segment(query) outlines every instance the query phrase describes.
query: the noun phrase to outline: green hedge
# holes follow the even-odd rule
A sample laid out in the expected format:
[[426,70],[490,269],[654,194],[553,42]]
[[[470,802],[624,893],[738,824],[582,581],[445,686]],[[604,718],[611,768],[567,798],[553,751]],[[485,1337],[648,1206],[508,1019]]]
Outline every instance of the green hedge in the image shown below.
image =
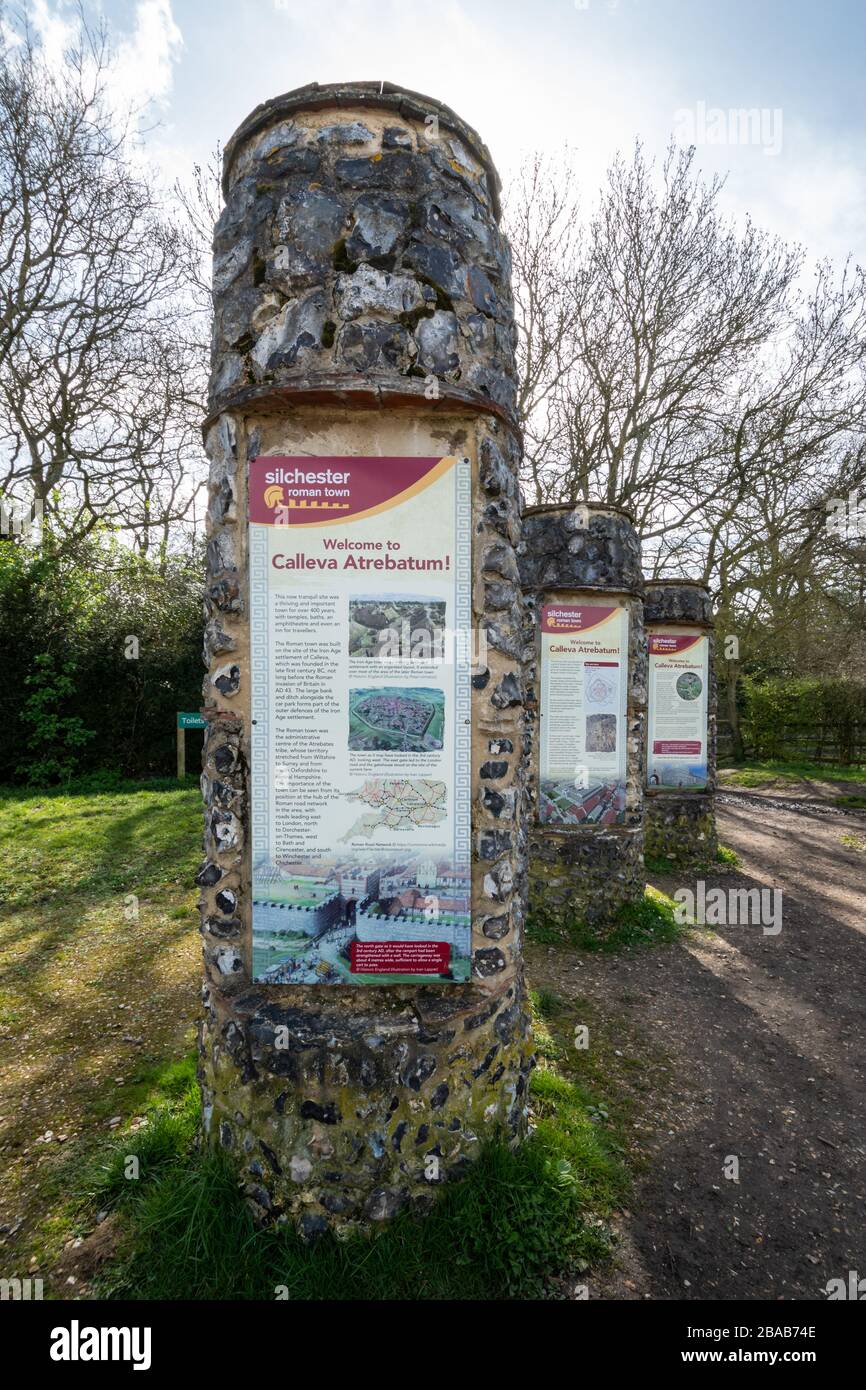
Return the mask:
[[0,543],[0,644],[4,657],[0,699],[0,717],[7,735],[7,754],[0,781],[41,785],[61,782],[104,769],[117,776],[140,777],[171,774],[174,768],[176,710],[199,708],[201,702],[202,568],[200,558],[170,557],[161,565],[130,550],[109,536],[93,537],[70,554],[56,547],[48,535],[39,551],[10,540]]
[[833,752],[840,763],[849,764],[855,760],[866,736],[866,687],[854,681],[816,678],[758,678],[744,677],[741,684],[743,700],[743,728],[746,744],[756,757],[765,760],[786,758],[802,753],[806,745],[818,759],[825,752]]

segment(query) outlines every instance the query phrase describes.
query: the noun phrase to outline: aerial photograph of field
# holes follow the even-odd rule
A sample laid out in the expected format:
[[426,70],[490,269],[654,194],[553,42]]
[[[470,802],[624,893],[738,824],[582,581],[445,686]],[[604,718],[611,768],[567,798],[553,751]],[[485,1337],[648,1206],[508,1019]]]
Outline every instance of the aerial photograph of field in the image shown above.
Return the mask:
[[378,751],[433,752],[443,748],[445,708],[443,690],[434,688],[380,687],[350,690],[348,748],[353,751],[372,750]]
[[617,720],[615,714],[605,713],[588,715],[586,722],[586,740],[585,747],[588,752],[616,752],[616,736]]
[[446,618],[446,601],[414,595],[396,594],[360,596],[349,601],[348,653],[352,657],[386,658],[433,657],[441,650]]

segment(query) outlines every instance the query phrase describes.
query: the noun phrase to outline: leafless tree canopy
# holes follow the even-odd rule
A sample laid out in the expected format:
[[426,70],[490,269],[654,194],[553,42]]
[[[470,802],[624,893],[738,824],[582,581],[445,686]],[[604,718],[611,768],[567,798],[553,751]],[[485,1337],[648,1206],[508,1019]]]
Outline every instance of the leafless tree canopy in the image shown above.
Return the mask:
[[809,271],[802,247],[787,245],[750,224],[737,228],[719,212],[720,181],[700,178],[693,149],[671,147],[659,168],[636,145],[630,160],[616,158],[591,213],[582,216],[567,163],[537,157],[526,166],[508,201],[521,340],[522,401],[527,442],[524,485],[528,501],[600,500],[624,506],[635,516],[650,574],[702,578],[713,590],[727,632],[802,649],[804,631],[820,615],[820,626],[866,672],[863,538],[827,533],[827,501],[863,487],[866,474],[866,286],[862,268],[821,263]]
[[142,549],[167,540],[169,527],[187,513],[200,452],[195,426],[200,416],[201,351],[184,240],[131,141],[131,120],[119,118],[106,97],[111,58],[104,34],[83,28],[61,71],[52,70],[28,34],[0,49],[0,487],[6,497],[40,501],[53,528],[73,540],[100,525],[120,525],[133,531]]
[[[532,159],[507,199],[520,339],[520,406],[526,434],[525,487],[528,501],[598,499],[625,506],[635,515],[650,573],[701,577],[711,586],[726,630],[776,648],[786,661],[822,661],[834,648],[866,673],[866,557],[863,536],[827,532],[827,502],[866,487],[866,284],[860,267],[807,266],[804,250],[721,215],[721,181],[698,175],[694,150],[672,146],[659,166],[637,144],[630,158],[616,158],[596,199],[582,211],[570,159]],[[108,95],[111,59],[104,33],[82,27],[61,71],[50,68],[24,28],[0,50],[0,494],[41,503],[57,535],[76,540],[101,525],[124,528],[144,551],[167,546],[172,529],[187,515],[202,465],[198,427],[203,410],[210,315],[210,240],[219,207],[219,155],[164,197]],[[808,634],[822,633],[823,658]]]

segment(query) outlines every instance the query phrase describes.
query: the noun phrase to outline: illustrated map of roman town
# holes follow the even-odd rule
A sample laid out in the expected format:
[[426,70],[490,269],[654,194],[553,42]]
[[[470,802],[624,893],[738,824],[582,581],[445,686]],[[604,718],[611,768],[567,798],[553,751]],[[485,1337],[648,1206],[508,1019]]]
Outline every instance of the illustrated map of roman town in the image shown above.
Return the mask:
[[354,751],[393,751],[429,753],[442,750],[445,719],[444,692],[437,688],[380,687],[349,690],[349,727],[348,748]]
[[437,826],[446,817],[446,784],[442,781],[423,779],[370,779],[358,790],[348,794],[347,799],[361,802],[372,809],[363,812],[341,840],[346,841],[356,837],[372,838],[377,829],[406,830]]

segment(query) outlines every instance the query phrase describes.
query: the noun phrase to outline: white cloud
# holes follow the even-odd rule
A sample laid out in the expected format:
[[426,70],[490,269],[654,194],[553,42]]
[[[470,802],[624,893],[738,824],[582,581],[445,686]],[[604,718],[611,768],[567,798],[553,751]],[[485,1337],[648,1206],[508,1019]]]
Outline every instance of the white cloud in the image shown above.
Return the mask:
[[116,65],[112,81],[126,99],[134,104],[153,101],[164,105],[172,90],[175,63],[179,60],[183,42],[183,36],[173,16],[171,0],[140,0],[136,7],[133,33],[118,43]]
[[740,201],[747,202],[754,221],[788,238],[794,237],[805,245],[811,258],[828,255],[841,262],[849,253],[866,266],[866,175],[856,151],[842,141],[822,137],[803,126],[786,134],[786,149],[791,156],[762,178],[756,173],[740,192]]
[[[136,0],[131,32],[124,34],[113,21],[109,26],[109,38],[114,57],[110,78],[110,88],[118,106],[140,108],[153,102],[163,107],[171,94],[175,64],[179,60],[183,42],[183,36],[173,16],[171,0]],[[64,66],[66,52],[75,44],[79,25],[77,4],[72,0],[31,0],[25,12],[48,67],[58,71]],[[86,20],[95,26],[99,18],[99,5],[93,4],[85,7]]]
[[34,34],[38,39],[46,61],[50,67],[56,70],[63,66],[65,55],[73,41],[77,30],[77,20],[75,12],[70,7],[66,0],[61,0],[57,5],[51,5],[45,0],[32,0],[27,12]]
[[[639,133],[650,154],[661,155],[694,83],[692,52],[701,35],[683,32],[676,44],[646,46],[644,30],[629,23],[633,6],[606,0],[579,7],[571,0],[417,0],[345,0],[330,9],[306,0],[213,0],[206,17],[190,14],[184,42],[169,0],[136,0],[131,13],[116,0],[87,0],[90,14],[101,4],[110,23],[118,60],[113,86],[119,105],[156,108],[159,124],[145,118],[147,149],[169,180],[203,160],[261,100],[312,80],[385,79],[440,97],[477,128],[489,146],[506,184],[525,153],[536,148],[554,153],[568,147],[586,205],[592,204],[610,158],[618,148],[628,152]],[[851,128],[823,124],[806,103],[796,112],[784,111],[784,140],[779,155],[769,159],[758,146],[699,145],[698,162],[709,172],[728,172],[723,207],[808,246],[811,253],[842,257],[849,250],[866,260],[866,178]],[[60,59],[75,21],[74,0],[29,0],[34,24],[49,53]],[[722,64],[715,74],[723,94],[733,77]],[[183,82],[174,79],[182,58],[186,61]]]
[[797,241],[805,247],[807,266],[817,258],[829,256],[841,264],[849,254],[866,266],[866,176],[854,144],[838,135],[817,129],[803,121],[786,120],[783,149],[776,158],[766,158],[758,145],[698,146],[697,161],[704,171],[728,176],[720,205],[742,223],[748,215],[756,225],[788,241]]

